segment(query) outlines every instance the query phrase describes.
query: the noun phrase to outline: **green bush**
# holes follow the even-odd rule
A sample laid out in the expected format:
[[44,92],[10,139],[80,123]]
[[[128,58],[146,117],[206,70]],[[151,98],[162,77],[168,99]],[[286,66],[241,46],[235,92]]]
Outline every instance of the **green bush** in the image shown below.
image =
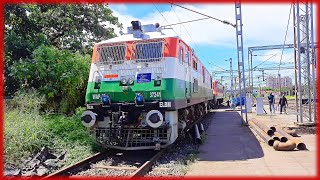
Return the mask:
[[64,113],[73,112],[76,107],[83,105],[84,101],[84,91],[86,90],[88,75],[89,77],[90,59],[91,59],[89,55],[84,56],[78,53],[73,53],[67,50],[60,50],[53,47],[41,46],[33,52],[32,59],[15,62],[11,68],[11,75],[17,78],[20,82],[22,89],[27,89],[34,88],[38,89],[41,95],[46,95],[47,101],[45,108],[47,109],[59,107],[59,110]]
[[42,106],[42,105],[46,103],[46,99],[44,95],[40,95],[40,93],[36,90],[33,88],[30,89],[26,91],[22,90],[20,90],[16,92],[14,97],[11,102],[11,103],[13,107],[25,112],[39,112],[39,111]]
[[12,99],[14,106],[5,112],[4,119],[4,150],[5,164],[12,164],[17,166],[21,165],[21,161],[36,153],[43,147],[47,147],[55,152],[66,151],[68,159],[64,162],[60,162],[63,166],[68,165],[88,156],[94,152],[100,151],[99,149],[86,131],[85,127],[81,124],[81,115],[86,108],[81,107],[76,109],[76,113],[72,117],[67,117],[63,115],[39,115],[39,109],[41,104],[44,103],[44,97],[39,95],[39,93],[35,90],[31,90],[26,92],[21,91],[15,94],[17,95]]

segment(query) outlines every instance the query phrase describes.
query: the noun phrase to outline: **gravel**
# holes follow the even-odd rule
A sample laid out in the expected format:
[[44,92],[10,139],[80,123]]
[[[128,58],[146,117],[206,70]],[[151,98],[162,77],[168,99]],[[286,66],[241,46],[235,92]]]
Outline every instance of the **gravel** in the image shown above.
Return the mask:
[[105,176],[114,177],[127,176],[132,175],[130,174],[134,172],[134,170],[119,169],[109,169],[97,167],[94,166],[98,166],[100,165],[104,166],[108,166],[127,167],[137,167],[137,168],[144,162],[140,161],[133,161],[125,159],[125,156],[121,157],[122,156],[115,156],[113,157],[109,157],[106,159],[90,165],[90,169],[87,169],[83,171],[77,173],[76,176]]
[[[192,142],[194,142],[192,138],[189,138],[191,137],[187,135],[182,139],[178,142],[161,157],[154,165],[152,169],[146,176],[149,177],[169,177],[167,176],[176,177],[184,177],[187,172],[189,168],[190,164],[191,164],[197,160],[197,157],[199,145]],[[209,113],[201,122],[203,124],[205,131],[209,127],[213,113]],[[205,141],[206,137],[206,133],[205,132],[201,135],[202,137],[202,141]]]
[[311,127],[306,126],[302,126],[293,128],[291,128],[295,130],[298,135],[301,134],[316,134],[316,128],[315,126]]

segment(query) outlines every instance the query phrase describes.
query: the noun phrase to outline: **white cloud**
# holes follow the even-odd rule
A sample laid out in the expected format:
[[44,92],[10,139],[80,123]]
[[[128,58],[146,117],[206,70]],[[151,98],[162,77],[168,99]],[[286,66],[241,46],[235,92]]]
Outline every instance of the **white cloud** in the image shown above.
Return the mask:
[[[284,44],[284,43],[291,4],[287,3],[288,4],[242,4],[242,12],[244,44],[244,52],[246,55],[247,47],[257,46],[274,45]],[[236,45],[236,34],[235,30],[232,26],[210,19],[201,21],[184,24],[185,28],[181,25],[173,26],[174,29],[180,36],[184,40],[194,48],[195,48],[194,42],[198,45],[215,45],[213,46],[234,50]],[[158,22],[162,25],[177,23],[181,21],[188,21],[205,17],[175,6],[172,6],[171,10],[161,12],[162,16],[155,8],[148,14],[147,14],[142,18],[134,17],[127,11],[125,11],[114,9],[114,15],[118,17],[120,22],[124,25],[126,32],[126,27],[131,25],[131,20],[140,20],[144,24],[154,23]],[[211,16],[222,20],[226,20],[232,23],[235,23],[235,9],[234,4],[182,4],[182,6],[186,7]],[[277,50],[258,52],[264,56],[260,56],[254,57],[257,65],[270,56],[265,56],[270,54],[279,54],[272,58],[265,63],[265,66],[277,66],[279,62],[282,49]],[[292,50],[285,50],[281,60],[283,65],[293,66],[293,64],[287,64],[293,61],[293,54]],[[293,43],[293,11],[291,11],[286,44]],[[293,70],[281,71],[282,76],[288,75],[293,76]],[[264,71],[269,74],[277,74],[279,71]],[[316,27],[316,11],[314,11],[314,27]],[[171,30],[164,30],[165,33],[176,34]],[[245,54],[245,64],[247,60]],[[165,21],[162,15],[163,15],[166,19]],[[225,55],[230,57],[230,54]]]
[[114,10],[120,13],[126,13],[126,12],[128,9],[126,5],[127,4],[109,4],[108,6],[113,10]]
[[[251,46],[275,44],[283,44],[288,19],[289,18],[290,4],[279,4],[275,5],[267,4],[242,4],[244,46]],[[184,23],[185,29],[182,25],[174,26],[175,31],[186,41],[192,44],[194,40],[197,44],[212,45],[230,46],[234,47],[236,39],[235,30],[233,27],[211,19],[206,20],[185,24]],[[235,19],[234,4],[221,4],[213,5],[215,4],[197,5],[199,6],[185,4],[184,6],[197,11],[222,20],[226,20],[235,24]],[[178,16],[183,21],[187,21],[202,18],[203,16],[186,10],[179,7],[173,6],[171,11],[162,12],[163,15],[169,23],[175,23],[180,22]],[[159,22],[163,25],[167,24],[167,23],[158,11],[154,8],[153,12],[140,19],[142,23],[152,23]],[[114,10],[115,16],[119,17],[119,21],[123,23],[124,27],[129,26],[131,21],[139,18],[124,13],[117,10],[118,8]],[[292,43],[293,39],[292,16],[289,25],[287,43]],[[173,34],[175,33],[170,30],[166,30],[165,32]]]

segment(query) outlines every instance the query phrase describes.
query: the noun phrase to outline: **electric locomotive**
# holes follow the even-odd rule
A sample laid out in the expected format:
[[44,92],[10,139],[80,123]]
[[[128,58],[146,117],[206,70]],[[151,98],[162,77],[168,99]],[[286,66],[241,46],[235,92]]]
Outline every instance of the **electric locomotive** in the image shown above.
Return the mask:
[[219,105],[219,104],[223,103],[224,93],[224,88],[223,84],[222,86],[220,82],[215,80],[214,82],[213,80],[213,92],[215,105]]
[[173,143],[179,135],[189,130],[208,110],[214,102],[213,91],[213,81],[210,74],[187,44],[177,36],[167,35],[163,33],[159,24],[141,25],[140,21],[131,21],[132,26],[128,27],[126,34],[104,41],[94,44],[92,59],[86,94],[86,110],[82,116],[82,122],[87,128],[98,144],[106,148],[112,148],[125,150],[154,149],[164,148]]

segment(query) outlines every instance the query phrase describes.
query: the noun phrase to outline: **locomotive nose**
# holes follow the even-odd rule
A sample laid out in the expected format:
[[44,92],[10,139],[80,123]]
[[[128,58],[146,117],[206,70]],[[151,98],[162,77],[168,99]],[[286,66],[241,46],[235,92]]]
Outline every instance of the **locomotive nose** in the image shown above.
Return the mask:
[[91,111],[86,111],[82,114],[81,118],[82,120],[82,124],[87,127],[90,127],[94,125],[96,120],[96,116],[95,113],[94,113]]

